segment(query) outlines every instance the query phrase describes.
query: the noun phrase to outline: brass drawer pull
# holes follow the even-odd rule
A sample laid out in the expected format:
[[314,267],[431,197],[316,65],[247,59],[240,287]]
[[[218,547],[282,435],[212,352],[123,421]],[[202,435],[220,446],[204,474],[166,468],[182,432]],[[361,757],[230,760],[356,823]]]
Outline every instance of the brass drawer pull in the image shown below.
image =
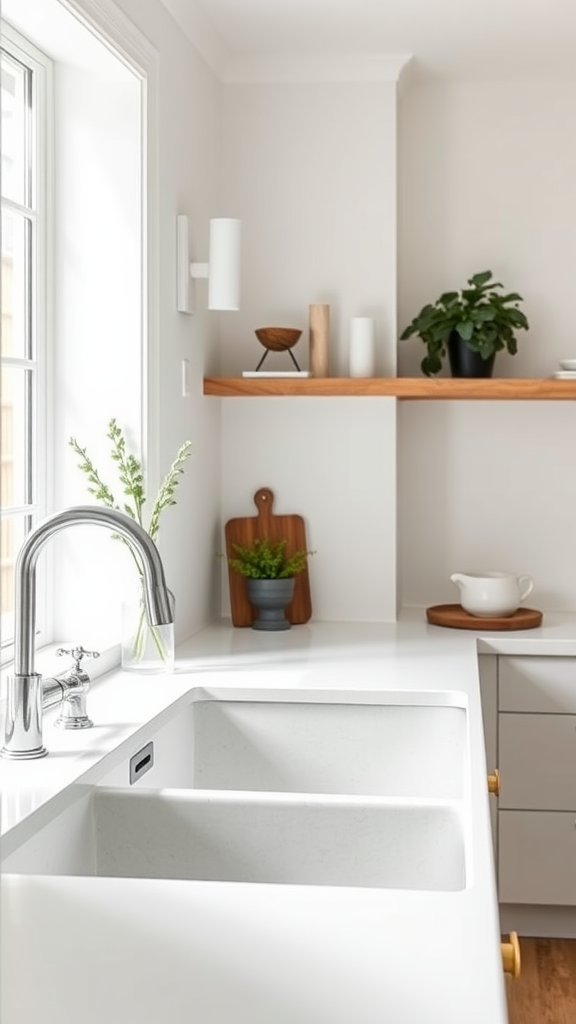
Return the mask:
[[499,796],[500,794],[500,774],[498,769],[495,769],[493,774],[488,775],[488,789],[489,793]]
[[520,947],[517,933],[513,931],[509,934],[509,942],[501,942],[501,948],[504,973],[516,979],[520,976],[521,970],[521,960]]

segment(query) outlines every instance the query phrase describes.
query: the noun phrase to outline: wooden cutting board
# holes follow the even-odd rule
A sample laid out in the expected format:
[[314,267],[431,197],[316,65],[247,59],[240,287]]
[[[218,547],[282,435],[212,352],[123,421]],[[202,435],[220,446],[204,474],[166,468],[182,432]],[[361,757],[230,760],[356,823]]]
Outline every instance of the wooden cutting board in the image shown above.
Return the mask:
[[[286,538],[288,556],[301,549],[307,550],[305,523],[301,515],[293,514],[276,515],[273,511],[274,495],[271,488],[259,488],[253,498],[258,511],[257,516],[233,518],[225,524],[226,553],[228,558],[234,557],[234,543],[248,548],[256,539],[268,538],[273,543]],[[251,626],[257,613],[247,598],[246,579],[228,566],[232,623],[236,626]],[[294,598],[286,610],[287,619],[293,624],[302,624],[309,620],[312,613],[308,566],[295,577]]]
[[432,624],[445,627],[483,631],[508,631],[535,628],[542,624],[543,615],[541,611],[524,607],[520,608],[510,616],[494,617],[480,617],[471,615],[458,604],[435,605],[426,609],[427,621]]

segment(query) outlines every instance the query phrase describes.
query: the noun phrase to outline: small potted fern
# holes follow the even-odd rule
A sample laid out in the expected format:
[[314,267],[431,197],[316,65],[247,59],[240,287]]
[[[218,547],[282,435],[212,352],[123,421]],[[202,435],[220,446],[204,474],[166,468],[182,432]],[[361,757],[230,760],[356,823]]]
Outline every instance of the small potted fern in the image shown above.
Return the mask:
[[248,546],[232,544],[233,555],[227,559],[231,568],[246,579],[248,599],[257,611],[257,615],[252,625],[253,629],[270,631],[290,629],[292,625],[286,615],[286,610],[294,597],[295,577],[306,568],[308,558],[313,552],[300,549],[291,554],[287,554],[287,542],[284,538],[274,542],[265,537],[256,539]]

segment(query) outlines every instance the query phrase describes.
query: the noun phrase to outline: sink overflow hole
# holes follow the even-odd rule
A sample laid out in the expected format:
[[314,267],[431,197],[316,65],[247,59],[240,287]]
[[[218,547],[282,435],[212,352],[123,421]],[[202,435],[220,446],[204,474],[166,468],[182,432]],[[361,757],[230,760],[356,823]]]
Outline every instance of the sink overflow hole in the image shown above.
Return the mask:
[[129,773],[130,785],[134,784],[138,779],[153,767],[154,761],[154,743],[151,741],[142,748],[134,755],[130,758],[129,767]]

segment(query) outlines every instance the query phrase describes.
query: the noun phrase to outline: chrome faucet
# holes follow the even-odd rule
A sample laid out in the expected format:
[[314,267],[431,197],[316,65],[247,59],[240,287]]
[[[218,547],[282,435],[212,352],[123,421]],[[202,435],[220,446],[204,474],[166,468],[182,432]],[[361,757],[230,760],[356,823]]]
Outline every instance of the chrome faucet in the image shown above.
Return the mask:
[[54,514],[41,521],[27,536],[18,554],[15,567],[14,671],[7,682],[7,702],[4,730],[4,744],[0,752],[0,756],[13,759],[31,759],[45,756],[47,752],[42,740],[42,676],[34,671],[34,650],[36,607],[36,564],[38,556],[46,541],[66,527],[82,523],[105,526],[123,538],[130,546],[142,565],[144,580],[144,598],[150,625],[168,624],[173,621],[162,562],[157,547],[143,528],[126,514],[116,510],[94,506],[78,506]]

